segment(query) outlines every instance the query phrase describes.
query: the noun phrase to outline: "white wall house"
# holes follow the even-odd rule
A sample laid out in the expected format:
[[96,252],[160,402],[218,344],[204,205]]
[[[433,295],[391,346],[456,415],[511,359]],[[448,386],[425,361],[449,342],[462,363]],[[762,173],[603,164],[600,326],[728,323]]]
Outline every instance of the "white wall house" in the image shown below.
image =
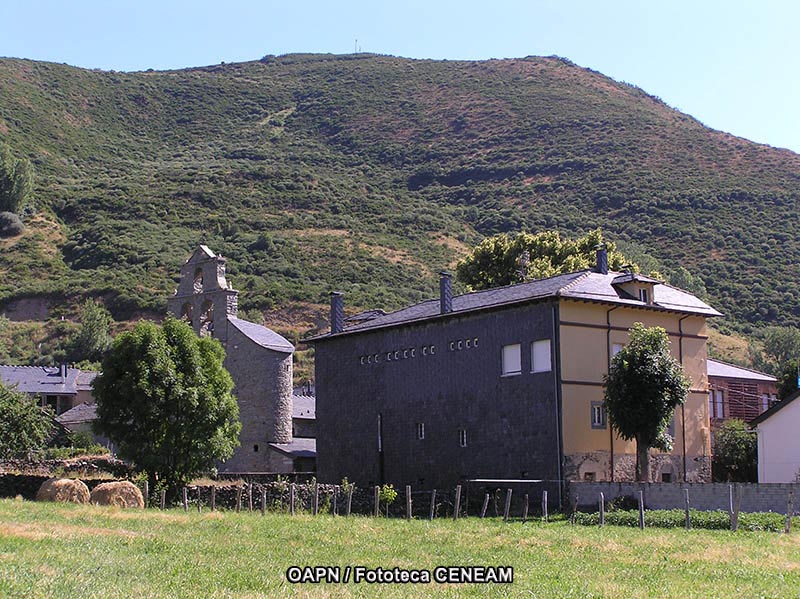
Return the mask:
[[800,482],[800,419],[800,391],[797,391],[750,422],[756,427],[758,442],[758,483],[783,483]]

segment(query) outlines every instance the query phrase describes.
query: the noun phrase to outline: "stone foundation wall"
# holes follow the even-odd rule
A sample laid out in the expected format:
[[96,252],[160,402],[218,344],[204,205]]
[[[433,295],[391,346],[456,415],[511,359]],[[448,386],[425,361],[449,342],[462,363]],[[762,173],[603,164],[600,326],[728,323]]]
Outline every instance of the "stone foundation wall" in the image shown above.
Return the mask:
[[[594,452],[566,455],[563,473],[565,480],[582,482],[587,481],[593,476],[595,481],[611,481],[611,469],[608,450]],[[658,453],[653,453],[650,458],[650,479],[656,481],[662,481],[665,475],[669,475],[671,482],[683,482],[683,463],[681,455]],[[710,458],[706,456],[687,457],[687,482],[702,483],[710,481],[711,475],[711,465]],[[636,454],[614,454],[614,481],[635,481]]]

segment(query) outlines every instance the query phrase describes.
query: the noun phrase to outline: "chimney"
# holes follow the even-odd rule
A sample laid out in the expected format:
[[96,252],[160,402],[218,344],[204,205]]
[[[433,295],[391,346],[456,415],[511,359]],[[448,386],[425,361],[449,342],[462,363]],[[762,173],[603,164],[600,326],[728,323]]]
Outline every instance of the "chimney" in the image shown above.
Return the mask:
[[596,266],[595,271],[599,273],[604,275],[608,274],[608,257],[607,250],[605,246],[597,246],[596,251]]
[[444,271],[440,273],[440,313],[444,314],[452,312],[453,308],[452,301],[452,273]]
[[343,331],[344,323],[343,296],[342,292],[330,292],[330,333],[333,334],[341,333]]
[[66,382],[67,374],[67,369],[68,367],[66,363],[60,363],[59,366],[59,371],[60,377],[62,382]]

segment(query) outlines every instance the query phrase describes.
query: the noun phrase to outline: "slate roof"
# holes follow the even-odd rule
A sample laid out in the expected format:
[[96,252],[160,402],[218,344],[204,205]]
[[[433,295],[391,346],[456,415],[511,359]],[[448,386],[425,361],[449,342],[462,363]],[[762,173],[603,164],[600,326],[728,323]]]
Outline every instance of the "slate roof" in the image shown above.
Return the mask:
[[258,345],[265,348],[284,353],[292,353],[295,347],[287,340],[277,333],[266,327],[240,319],[232,316],[228,316],[228,322],[243,334]]
[[315,419],[315,397],[307,395],[303,395],[293,394],[293,412],[292,417],[299,419]]
[[707,373],[709,377],[717,377],[743,379],[775,383],[778,379],[767,374],[709,358],[707,361]]
[[97,418],[96,409],[96,404],[92,403],[82,403],[64,412],[56,417],[57,421],[66,426],[93,421]]
[[775,404],[767,410],[752,420],[748,423],[752,426],[759,424],[771,417],[776,413],[799,398],[800,398],[800,389],[784,399]]
[[79,390],[87,390],[91,388],[91,383],[98,373],[87,371],[82,371],[69,367],[63,380],[58,367],[20,366],[14,366],[0,365],[0,379],[8,386],[16,387],[19,391],[30,394],[57,395],[76,395]]
[[[345,323],[344,331],[335,335],[326,334],[309,339],[311,341],[363,331],[412,323],[434,318],[443,318],[469,312],[522,303],[551,297],[556,298],[560,297],[593,302],[607,303],[655,310],[712,316],[721,316],[718,311],[690,293],[660,282],[654,283],[652,302],[648,304],[632,297],[616,287],[615,278],[624,277],[630,273],[611,272],[604,274],[591,271],[581,271],[523,283],[465,294],[453,297],[453,312],[444,315],[440,314],[440,299],[428,300],[369,320],[349,325]],[[648,278],[648,282],[656,280]]]
[[295,438],[289,443],[284,444],[270,443],[269,446],[274,449],[293,458],[316,458],[316,439],[310,438]]

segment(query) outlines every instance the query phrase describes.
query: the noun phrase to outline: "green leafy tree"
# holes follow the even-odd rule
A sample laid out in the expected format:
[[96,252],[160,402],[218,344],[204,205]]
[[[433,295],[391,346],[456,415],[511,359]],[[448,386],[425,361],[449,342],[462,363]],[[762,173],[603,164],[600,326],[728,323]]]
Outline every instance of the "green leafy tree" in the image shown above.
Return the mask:
[[676,407],[684,403],[690,385],[679,362],[670,355],[668,334],[662,327],[644,327],[642,323],[636,323],[630,331],[630,342],[613,357],[609,372],[604,378],[604,405],[608,414],[609,421],[623,439],[637,441],[637,480],[649,481],[650,448],[671,451],[673,441],[667,430]]
[[80,327],[70,342],[69,355],[70,360],[74,362],[88,361],[93,362],[100,361],[111,345],[112,341],[110,330],[112,318],[107,309],[98,302],[92,299],[88,299],[80,307]]
[[33,171],[30,161],[24,158],[18,159],[13,155],[9,147],[5,144],[0,143],[0,210],[18,214],[31,200],[33,188]]
[[712,474],[714,482],[757,482],[757,441],[755,432],[748,429],[744,421],[736,419],[724,421],[713,434],[713,449]]
[[777,375],[778,383],[778,398],[782,400],[786,398],[798,389],[798,379],[800,376],[800,361],[796,360],[789,360],[782,365]]
[[794,360],[795,364],[800,357],[800,329],[793,327],[772,326],[763,330],[763,349],[750,345],[750,355],[754,368],[777,376],[786,364]]
[[142,321],[131,331],[118,336],[103,361],[101,374],[93,381],[97,408],[96,430],[115,442],[120,456],[133,462],[148,474],[154,489],[158,484],[167,488],[171,496],[192,477],[210,469],[216,461],[229,458],[236,447],[241,426],[238,417],[238,405],[232,393],[233,381],[223,365],[224,350],[218,341],[207,337],[199,338],[186,323],[169,317],[162,326]]
[[41,448],[46,444],[52,432],[54,414],[50,408],[42,408],[26,394],[6,386],[0,382],[0,457],[7,458],[23,456],[33,450]]
[[595,265],[597,246],[603,244],[608,248],[609,268],[618,269],[629,262],[616,248],[615,244],[604,241],[602,231],[597,229],[576,240],[562,239],[558,231],[551,230],[533,234],[523,232],[511,235],[505,233],[486,238],[457,264],[456,273],[458,280],[472,290],[487,289],[587,269]]

